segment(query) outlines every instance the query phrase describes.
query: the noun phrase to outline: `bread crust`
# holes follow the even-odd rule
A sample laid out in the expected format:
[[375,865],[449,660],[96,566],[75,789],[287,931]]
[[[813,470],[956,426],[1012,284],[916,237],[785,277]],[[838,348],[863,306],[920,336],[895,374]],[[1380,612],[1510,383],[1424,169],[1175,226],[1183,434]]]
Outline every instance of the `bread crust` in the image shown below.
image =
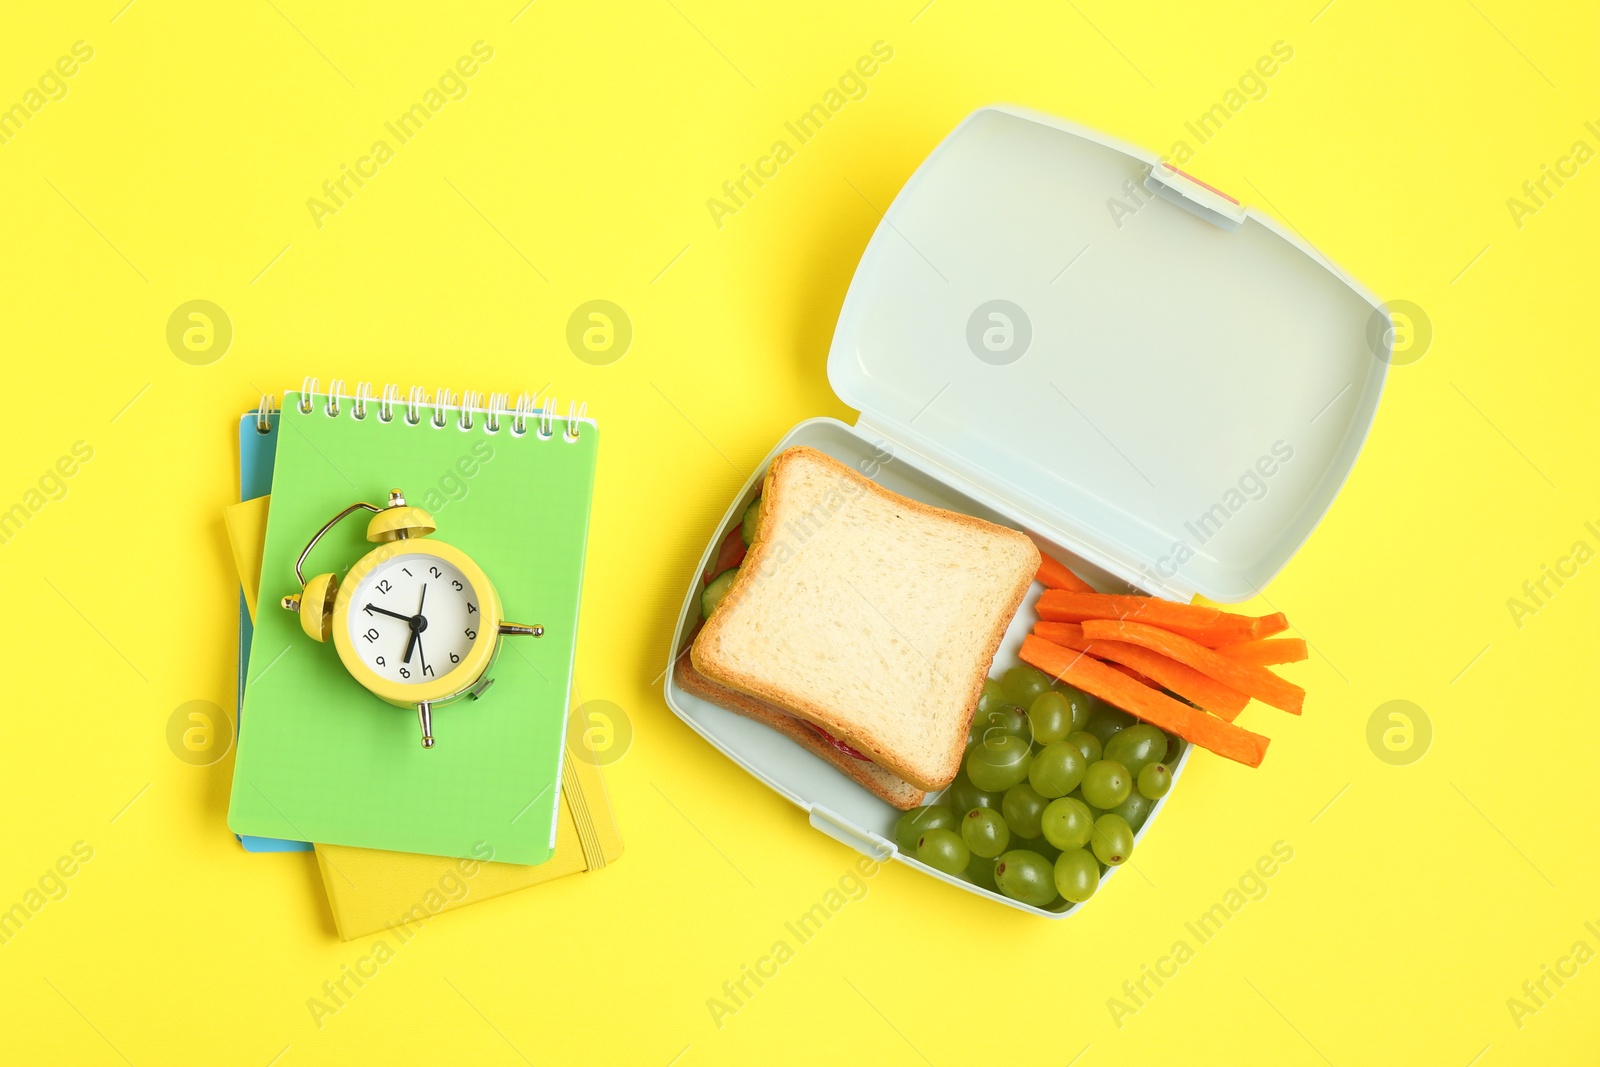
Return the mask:
[[[1021,532],[901,496],[820,451],[802,446],[785,450],[774,459],[763,481],[762,495],[766,501],[755,537],[722,606],[702,628],[690,648],[694,669],[711,681],[810,722],[852,746],[899,777],[929,792],[946,787],[960,770],[968,728],[989,669],[1003,636],[1032,582],[1041,558],[1037,546]],[[1029,562],[1019,567],[987,634],[978,643],[980,665],[968,680],[961,729],[949,738],[948,749],[935,766],[916,766],[866,733],[845,709],[831,708],[784,692],[734,663],[722,662],[709,651],[733,612],[729,610],[751,595],[755,576],[775,550],[774,524],[784,512],[781,497],[774,501],[775,488],[786,465],[812,461],[900,508],[1015,543]]]
[[824,760],[876,796],[900,810],[909,810],[921,805],[926,795],[924,791],[896,777],[887,769],[875,763],[856,759],[838,750],[821,738],[804,722],[754,698],[711,681],[695,670],[688,656],[678,658],[674,671],[675,682],[685,691],[776,730]]

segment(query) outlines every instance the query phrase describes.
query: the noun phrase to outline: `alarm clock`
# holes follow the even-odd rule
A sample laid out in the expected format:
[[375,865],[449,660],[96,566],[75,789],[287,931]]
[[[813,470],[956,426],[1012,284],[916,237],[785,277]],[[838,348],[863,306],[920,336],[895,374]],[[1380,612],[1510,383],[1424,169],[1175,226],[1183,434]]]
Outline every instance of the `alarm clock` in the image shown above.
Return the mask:
[[[358,501],[341,510],[314,534],[294,564],[301,592],[282,598],[282,608],[298,614],[302,629],[313,640],[324,643],[331,637],[342,664],[355,681],[388,704],[417,709],[424,749],[433,747],[432,709],[465,696],[480,699],[492,683],[489,673],[504,636],[543,636],[543,626],[506,622],[497,592],[486,573],[461,549],[431,537],[437,527],[431,514],[408,504],[401,490],[393,489],[384,508]],[[330,572],[305,579],[303,564],[320,539],[343,519],[359,511],[372,512],[366,539],[379,545],[353,564],[342,579]]]

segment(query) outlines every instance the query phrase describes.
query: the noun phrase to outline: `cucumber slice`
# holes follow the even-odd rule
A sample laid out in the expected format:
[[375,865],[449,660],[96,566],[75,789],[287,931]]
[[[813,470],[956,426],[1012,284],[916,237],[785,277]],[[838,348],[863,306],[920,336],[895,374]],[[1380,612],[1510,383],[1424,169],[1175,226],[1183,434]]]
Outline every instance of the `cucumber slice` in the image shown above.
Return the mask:
[[702,592],[701,605],[703,618],[708,619],[727,595],[736,579],[739,568],[735,567],[727,570],[713,579]]
[[741,537],[747,548],[753,543],[760,519],[762,498],[757,497],[749,506],[744,514],[741,529]]

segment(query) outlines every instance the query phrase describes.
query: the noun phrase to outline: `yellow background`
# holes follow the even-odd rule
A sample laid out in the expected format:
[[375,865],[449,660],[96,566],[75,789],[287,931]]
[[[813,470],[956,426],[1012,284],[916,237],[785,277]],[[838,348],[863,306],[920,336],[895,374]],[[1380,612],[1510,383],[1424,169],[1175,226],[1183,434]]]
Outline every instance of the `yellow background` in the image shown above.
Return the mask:
[[[1592,563],[1518,629],[1505,604],[1597,521],[1594,261],[1600,165],[1592,163],[1518,229],[1505,203],[1597,121],[1593,11],[1479,0],[1403,6],[1363,0],[1264,4],[820,3],[785,9],[719,0],[388,6],[107,0],[10,9],[0,39],[0,106],[19,99],[79,39],[95,54],[0,152],[0,507],[10,507],[80,439],[95,455],[0,552],[4,713],[0,908],[17,901],[79,840],[95,854],[0,952],[0,1059],[83,1063],[618,1062],[1118,1063],[1171,1058],[1214,1063],[1569,1063],[1593,1052],[1600,964],[1588,964],[1519,1028],[1505,1004],[1598,920],[1593,637],[1600,573]],[[1318,651],[1288,674],[1311,690],[1303,721],[1256,706],[1244,720],[1276,738],[1258,772],[1200,757],[1126,872],[1081,917],[1050,924],[939,885],[906,867],[885,868],[738,1013],[715,1026],[706,1003],[844,875],[856,857],[725,761],[666,710],[656,681],[687,577],[733,490],[787,426],[812,414],[851,417],[826,384],[824,354],[852,269],[882,210],[934,143],[973,107],[1001,99],[1055,113],[1162,152],[1279,39],[1295,55],[1186,169],[1289,223],[1376,293],[1423,306],[1436,334],[1420,362],[1395,368],[1361,462],[1318,531],[1267,593]],[[607,778],[628,849],[615,866],[434,919],[319,1029],[305,1002],[371,948],[335,938],[312,857],[245,855],[223,825],[230,760],[196,769],[167,748],[167,718],[187,700],[233,707],[235,580],[219,513],[235,488],[234,418],[304,376],[543,392],[586,399],[605,427],[577,667],[581,693],[625,708],[635,739]],[[880,39],[895,55],[816,140],[719,230],[704,203]],[[479,39],[494,60],[320,230],[305,205]],[[1280,839],[1295,858],[1137,1013],[1114,1025],[1107,1004]],[[616,301],[635,324],[633,347],[610,367],[580,363],[563,340],[569,313],[594,298]],[[172,309],[197,297],[224,307],[236,334],[227,355],[206,367],[180,362],[164,340]],[[1409,767],[1381,763],[1365,741],[1371,711],[1392,698],[1417,702],[1435,727],[1431,751]]]

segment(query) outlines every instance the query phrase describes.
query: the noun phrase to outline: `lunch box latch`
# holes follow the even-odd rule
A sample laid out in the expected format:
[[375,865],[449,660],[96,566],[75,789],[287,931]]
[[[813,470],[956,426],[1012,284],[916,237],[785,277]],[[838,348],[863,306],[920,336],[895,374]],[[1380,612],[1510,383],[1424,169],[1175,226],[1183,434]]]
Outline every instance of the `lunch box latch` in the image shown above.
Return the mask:
[[1230,232],[1236,231],[1244,220],[1244,211],[1237,200],[1169,164],[1156,164],[1145,177],[1146,188],[1200,218]]
[[896,852],[896,846],[887,839],[855,824],[837,813],[820,805],[813,805],[809,810],[809,819],[811,826],[876,861],[884,861]]

